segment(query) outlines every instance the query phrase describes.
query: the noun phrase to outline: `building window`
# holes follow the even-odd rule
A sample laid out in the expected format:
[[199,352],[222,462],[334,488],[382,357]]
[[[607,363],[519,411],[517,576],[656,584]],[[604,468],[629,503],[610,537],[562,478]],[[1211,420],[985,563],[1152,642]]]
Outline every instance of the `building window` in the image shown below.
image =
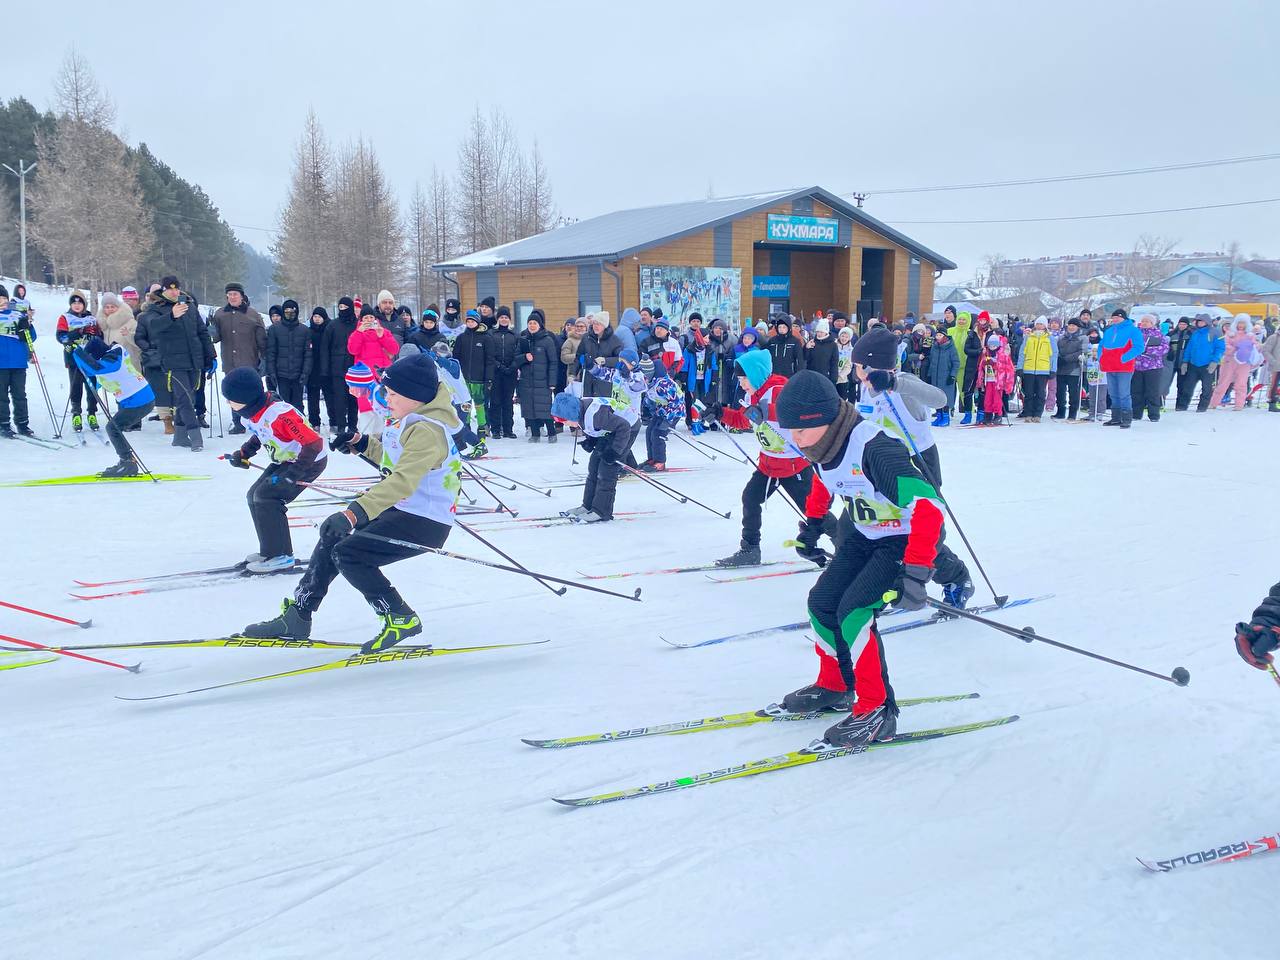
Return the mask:
[[517,300],[514,304],[514,311],[515,329],[517,332],[525,329],[527,325],[527,320],[529,315],[535,306],[534,301],[528,300]]
[[603,309],[601,303],[591,303],[583,301],[579,301],[579,316],[585,317],[585,316],[599,312]]
[[1191,272],[1186,275],[1186,285],[1192,287],[1196,286],[1200,283],[1199,277],[1195,272]]

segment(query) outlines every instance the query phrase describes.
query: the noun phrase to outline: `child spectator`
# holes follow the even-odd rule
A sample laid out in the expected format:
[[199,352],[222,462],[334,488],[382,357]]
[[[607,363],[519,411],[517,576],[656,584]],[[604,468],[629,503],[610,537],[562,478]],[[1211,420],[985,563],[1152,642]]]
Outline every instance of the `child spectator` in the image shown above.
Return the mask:
[[978,425],[996,426],[1005,415],[1004,398],[1014,387],[1015,373],[1006,338],[996,333],[989,333],[979,360],[977,380],[983,391],[983,410]]

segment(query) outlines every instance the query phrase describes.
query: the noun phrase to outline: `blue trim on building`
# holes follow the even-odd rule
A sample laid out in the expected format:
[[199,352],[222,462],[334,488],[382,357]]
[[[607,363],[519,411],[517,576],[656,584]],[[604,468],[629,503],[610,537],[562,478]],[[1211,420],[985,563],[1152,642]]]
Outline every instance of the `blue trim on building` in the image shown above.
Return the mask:
[[[480,301],[487,297],[491,296],[495,299],[495,303],[500,303],[498,270],[481,270],[476,273],[477,300]],[[465,310],[468,305],[463,305]]]
[[714,266],[719,267],[733,267],[733,251],[732,247],[734,223],[731,221],[714,227],[713,234]]
[[586,304],[590,303],[603,305],[602,296],[602,274],[600,264],[583,264],[578,266],[578,299],[580,303]]
[[[921,262],[919,258],[911,256],[909,261],[907,299],[907,310],[919,317],[928,312],[920,302],[920,278]],[[932,309],[932,304],[927,308]]]

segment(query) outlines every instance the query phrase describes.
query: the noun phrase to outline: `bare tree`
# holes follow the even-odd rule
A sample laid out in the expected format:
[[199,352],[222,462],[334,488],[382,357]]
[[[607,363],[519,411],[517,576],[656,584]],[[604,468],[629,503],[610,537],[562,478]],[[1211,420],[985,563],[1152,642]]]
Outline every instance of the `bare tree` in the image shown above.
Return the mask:
[[423,191],[420,183],[415,182],[414,191],[410,201],[407,216],[408,234],[408,248],[411,278],[414,286],[416,307],[419,315],[424,305],[432,260],[431,256],[432,226],[430,222],[430,204],[427,196]]
[[332,152],[314,111],[309,110],[301,136],[295,149],[294,167],[285,208],[280,214],[278,236],[272,251],[278,263],[277,278],[284,291],[312,306],[329,303],[337,292],[334,233],[335,206],[331,185],[334,167]]
[[1116,277],[1116,293],[1124,302],[1132,305],[1145,299],[1170,273],[1170,257],[1179,242],[1176,238],[1172,239],[1144,233],[1136,241],[1132,252],[1123,260],[1121,273]]
[[1225,274],[1224,282],[1225,286],[1223,293],[1227,295],[1234,295],[1236,285],[1239,281],[1239,276],[1244,260],[1241,245],[1238,241],[1232,241],[1227,247],[1223,263]]
[[110,128],[116,121],[116,109],[112,100],[100,87],[92,71],[73,44],[65,55],[54,83],[56,111],[60,117],[68,117],[73,120],[104,128]]
[[536,138],[533,143],[528,166],[527,201],[529,213],[524,235],[531,235],[543,232],[551,228],[556,218],[555,206],[550,184],[549,173],[539,148]]
[[394,196],[372,146],[361,138],[345,147],[338,160],[334,178],[335,220],[337,280],[339,289],[371,299],[382,287],[397,288],[404,273],[405,253],[404,233]]
[[999,253],[991,253],[984,256],[981,260],[979,270],[974,277],[974,286],[979,287],[990,285],[994,286],[1001,283],[1000,266],[1005,260],[1004,255]]
[[[448,177],[441,174],[437,167],[433,166],[427,192],[428,218],[432,231],[430,239],[430,259],[432,263],[445,262],[457,252],[457,239],[454,228],[454,198],[453,187]],[[440,304],[448,297],[446,291],[447,283],[442,276],[433,272],[431,301]]]
[[459,234],[466,251],[471,252],[489,247],[497,243],[491,220],[496,188],[493,158],[489,145],[487,124],[478,106],[469,123],[467,135],[459,146],[456,200],[456,214]]

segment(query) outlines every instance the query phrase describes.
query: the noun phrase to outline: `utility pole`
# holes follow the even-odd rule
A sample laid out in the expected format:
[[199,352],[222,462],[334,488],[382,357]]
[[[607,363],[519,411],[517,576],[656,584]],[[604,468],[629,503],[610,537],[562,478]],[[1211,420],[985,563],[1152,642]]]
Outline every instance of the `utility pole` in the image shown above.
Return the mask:
[[17,171],[7,164],[0,164],[19,179],[20,230],[21,244],[20,274],[22,282],[25,286],[27,278],[27,251],[25,201],[25,176],[34,170],[38,164],[33,162],[30,166],[25,166],[25,161],[20,159]]

